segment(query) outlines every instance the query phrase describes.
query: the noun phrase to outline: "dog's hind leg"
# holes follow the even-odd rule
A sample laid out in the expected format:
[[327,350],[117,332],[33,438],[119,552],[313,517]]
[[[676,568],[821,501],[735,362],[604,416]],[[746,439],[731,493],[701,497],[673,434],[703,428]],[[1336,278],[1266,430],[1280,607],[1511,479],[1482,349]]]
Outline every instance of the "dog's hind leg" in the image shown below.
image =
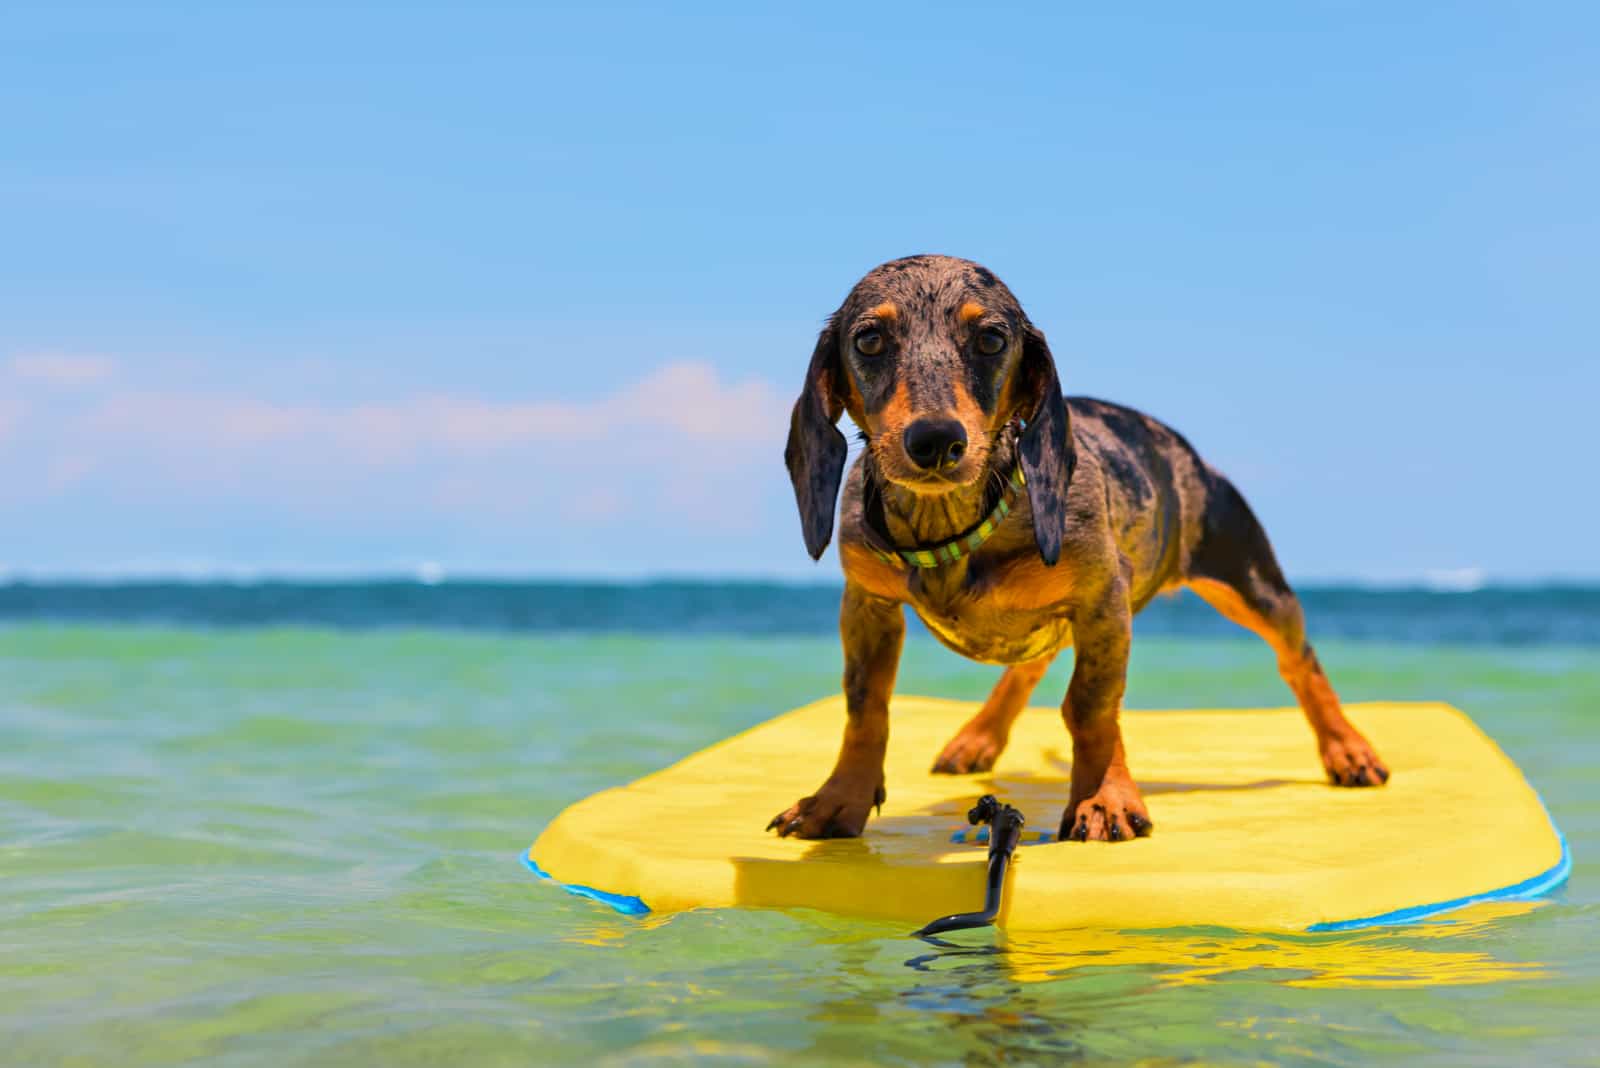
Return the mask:
[[1260,635],[1276,652],[1280,674],[1294,693],[1316,737],[1322,761],[1330,781],[1343,786],[1379,786],[1388,780],[1389,772],[1371,745],[1345,717],[1337,696],[1306,637],[1301,604],[1283,576],[1264,531],[1235,487],[1216,472],[1208,471],[1209,485],[1203,534],[1191,557],[1186,584],[1229,620]]
[[944,747],[931,769],[934,773],[963,774],[990,770],[1006,745],[1011,727],[1026,705],[1031,694],[1048,669],[1053,659],[1053,654],[1039,660],[1008,666],[983,706]]

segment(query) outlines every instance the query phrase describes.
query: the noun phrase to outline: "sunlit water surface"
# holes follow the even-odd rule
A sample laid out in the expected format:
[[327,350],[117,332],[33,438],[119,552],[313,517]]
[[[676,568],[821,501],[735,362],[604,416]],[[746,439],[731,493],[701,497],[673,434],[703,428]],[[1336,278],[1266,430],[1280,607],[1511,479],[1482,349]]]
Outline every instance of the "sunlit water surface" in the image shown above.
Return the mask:
[[[1153,932],[1081,931],[1025,938],[973,931],[942,948],[909,939],[902,926],[799,911],[726,910],[629,919],[533,880],[517,855],[565,803],[640,775],[838,685],[838,644],[828,637],[523,636],[424,630],[178,629],[28,623],[0,629],[0,1013],[7,1063],[161,1064],[204,1058],[240,1064],[341,1063],[966,1062],[1037,1059],[1319,1063],[1600,1063],[1600,652],[1576,646],[1496,647],[1322,642],[1322,658],[1347,699],[1446,699],[1469,711],[1524,768],[1571,841],[1576,861],[1569,888],[1547,904],[1486,907],[1428,925],[1344,935],[1267,936],[1210,929]],[[1128,702],[1131,707],[1282,705],[1288,698],[1259,642],[1152,637],[1136,641]],[[994,676],[921,638],[908,643],[902,691],[981,698]],[[1056,700],[1068,667],[1056,666],[1039,699]]]

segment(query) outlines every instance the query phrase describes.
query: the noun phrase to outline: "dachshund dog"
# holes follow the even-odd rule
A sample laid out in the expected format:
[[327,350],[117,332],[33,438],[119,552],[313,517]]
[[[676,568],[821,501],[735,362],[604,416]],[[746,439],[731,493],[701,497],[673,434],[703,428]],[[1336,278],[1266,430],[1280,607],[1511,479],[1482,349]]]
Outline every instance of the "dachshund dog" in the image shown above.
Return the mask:
[[1118,719],[1128,663],[1132,617],[1158,593],[1187,585],[1225,617],[1267,640],[1314,733],[1328,778],[1341,786],[1381,786],[1390,774],[1368,741],[1348,722],[1304,632],[1302,610],[1243,496],[1174,430],[1135,410],[1097,400],[1063,397],[1051,351],[1008,288],[988,270],[966,260],[923,254],[882,264],[859,281],[820,333],[794,410],[785,454],[809,553],[818,559],[830,541],[848,447],[836,421],[847,411],[867,445],[845,482],[838,534],[845,585],[840,612],[847,719],[837,764],[817,791],[776,816],[767,829],[803,838],[858,837],[873,807],[882,805],[889,704],[904,635],[903,605],[909,604],[944,645],[971,659],[1006,666],[989,699],[936,757],[934,772],[960,774],[991,769],[1031,692],[1061,649],[1077,650],[1061,712],[1072,741],[1070,793],[1060,825],[1061,840],[1121,841],[1150,834],[1153,823],[1126,762]]

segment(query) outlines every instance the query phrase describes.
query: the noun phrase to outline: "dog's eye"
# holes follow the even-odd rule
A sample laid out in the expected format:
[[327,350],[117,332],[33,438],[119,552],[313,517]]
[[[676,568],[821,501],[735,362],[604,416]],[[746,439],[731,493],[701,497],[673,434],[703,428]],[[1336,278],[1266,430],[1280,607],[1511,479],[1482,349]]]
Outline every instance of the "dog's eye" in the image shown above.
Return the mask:
[[1004,351],[1007,346],[1007,340],[1006,335],[997,329],[990,328],[979,331],[976,341],[977,348],[983,354],[992,356],[997,355]]
[[876,330],[866,330],[856,336],[854,343],[857,351],[866,356],[875,356],[881,354],[884,348],[884,342],[881,333]]

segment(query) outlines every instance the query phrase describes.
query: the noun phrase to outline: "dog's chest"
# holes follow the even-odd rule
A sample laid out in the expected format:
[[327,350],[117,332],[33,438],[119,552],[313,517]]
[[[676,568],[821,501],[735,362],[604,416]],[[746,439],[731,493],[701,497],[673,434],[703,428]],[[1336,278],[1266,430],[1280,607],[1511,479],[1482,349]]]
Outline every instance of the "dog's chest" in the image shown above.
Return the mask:
[[987,663],[1014,664],[1037,660],[1071,644],[1071,625],[1062,613],[1017,607],[991,594],[970,588],[944,589],[933,582],[913,592],[910,604],[927,627],[943,644],[964,656]]

